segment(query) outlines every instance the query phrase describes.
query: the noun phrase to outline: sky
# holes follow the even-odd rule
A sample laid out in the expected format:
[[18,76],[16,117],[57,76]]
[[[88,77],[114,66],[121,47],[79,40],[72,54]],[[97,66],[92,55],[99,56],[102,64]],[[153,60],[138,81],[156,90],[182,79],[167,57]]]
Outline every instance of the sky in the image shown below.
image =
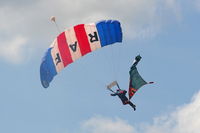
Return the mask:
[[[196,133],[200,133],[200,90],[199,86],[200,60],[199,46],[200,38],[200,0],[103,0],[99,1],[95,0],[59,0],[55,1],[51,0],[0,0],[0,71],[1,75],[0,96],[0,132],[5,133],[83,133]],[[59,33],[54,23],[50,21],[50,16],[56,16],[57,23],[61,31],[78,24],[96,22],[102,20],[112,19],[119,20],[121,23],[123,34],[123,42],[100,49],[78,60],[60,72],[54,79],[48,89],[44,89],[40,82],[39,71],[41,60],[45,52]],[[136,105],[137,109],[135,112],[129,105],[122,105],[121,101],[116,97],[111,97],[109,92],[105,86],[114,80],[117,80],[121,88],[128,90],[129,76],[129,70],[134,58],[138,54],[142,55],[142,59],[138,65],[138,71],[146,81],[154,81],[154,84],[142,87],[131,100]]]

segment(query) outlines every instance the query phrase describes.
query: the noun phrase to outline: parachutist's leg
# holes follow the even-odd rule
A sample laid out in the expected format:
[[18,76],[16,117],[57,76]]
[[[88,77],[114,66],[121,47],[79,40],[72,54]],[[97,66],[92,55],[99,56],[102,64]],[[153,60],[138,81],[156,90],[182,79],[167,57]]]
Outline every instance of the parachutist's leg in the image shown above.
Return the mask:
[[129,100],[129,104],[134,110],[135,112],[136,109],[136,105],[135,105],[130,101]]

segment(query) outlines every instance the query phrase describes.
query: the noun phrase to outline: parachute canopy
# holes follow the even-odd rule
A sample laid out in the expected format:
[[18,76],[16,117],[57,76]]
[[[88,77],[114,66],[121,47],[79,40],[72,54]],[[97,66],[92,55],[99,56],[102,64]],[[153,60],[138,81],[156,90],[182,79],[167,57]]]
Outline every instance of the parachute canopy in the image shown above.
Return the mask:
[[61,71],[62,69],[88,53],[89,53],[105,46],[116,43],[117,42],[122,42],[122,31],[121,26],[119,21],[115,20],[106,20],[95,23],[85,24],[80,24],[66,30],[58,35],[55,39],[52,44],[47,50],[42,60],[42,62],[40,68],[40,76],[41,82],[44,88],[47,88],[55,75]]

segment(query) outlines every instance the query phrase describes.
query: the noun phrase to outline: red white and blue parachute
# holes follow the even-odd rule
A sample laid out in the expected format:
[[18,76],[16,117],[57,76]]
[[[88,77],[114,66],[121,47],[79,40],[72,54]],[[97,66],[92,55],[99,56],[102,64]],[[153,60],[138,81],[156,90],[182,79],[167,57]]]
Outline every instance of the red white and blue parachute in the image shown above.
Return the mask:
[[67,66],[71,63],[85,55],[102,47],[118,42],[122,42],[122,31],[121,26],[119,21],[115,20],[105,20],[96,23],[86,24],[80,24],[66,30],[57,36],[57,37],[53,42],[49,49],[46,52],[42,60],[42,62],[40,68],[40,76],[41,82],[44,88],[47,88],[55,75],[60,72],[63,68]]

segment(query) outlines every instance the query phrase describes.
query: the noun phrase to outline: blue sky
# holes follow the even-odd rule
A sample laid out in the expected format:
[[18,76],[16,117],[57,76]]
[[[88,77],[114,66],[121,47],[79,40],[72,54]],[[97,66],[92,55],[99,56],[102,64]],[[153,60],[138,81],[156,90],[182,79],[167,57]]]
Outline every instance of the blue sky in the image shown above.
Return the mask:
[[[200,0],[188,0],[151,0],[147,1],[143,0],[104,0],[100,1],[90,0],[63,0],[51,1],[47,0],[27,1],[20,0],[16,1],[4,1],[0,0],[0,59],[1,67],[0,108],[0,132],[7,133],[75,133],[157,133],[199,133],[200,129],[200,119],[199,121],[200,107],[199,76],[200,70],[199,38],[200,30]],[[70,65],[56,76],[48,89],[44,89],[40,83],[39,70],[41,59],[44,53],[58,33],[55,26],[49,19],[52,15],[56,16],[60,29],[64,29],[80,23],[86,23],[95,22],[104,19],[118,19],[121,23],[124,36],[123,43],[104,48],[87,55],[83,58]],[[134,58],[138,53],[143,57],[141,61],[138,65],[138,70],[145,80],[156,82],[152,85],[147,85],[139,90],[132,100],[137,106],[137,111],[135,112],[128,106],[123,106],[117,97],[110,97],[110,92],[106,90],[105,86],[113,80],[117,80],[122,88],[127,89],[129,80],[128,72]]]

